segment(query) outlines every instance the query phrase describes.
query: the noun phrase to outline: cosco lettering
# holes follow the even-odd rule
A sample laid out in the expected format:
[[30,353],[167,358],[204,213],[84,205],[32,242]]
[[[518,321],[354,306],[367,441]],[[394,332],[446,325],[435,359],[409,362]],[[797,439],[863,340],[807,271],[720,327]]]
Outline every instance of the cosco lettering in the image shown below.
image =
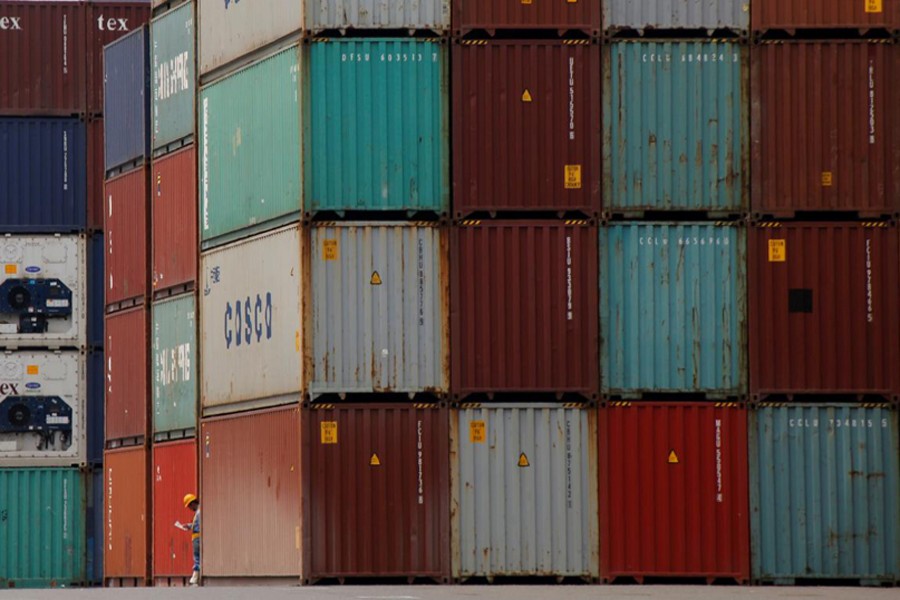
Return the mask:
[[262,342],[263,338],[267,340],[271,339],[273,334],[272,324],[273,311],[271,291],[264,295],[258,294],[254,297],[248,296],[243,299],[232,302],[227,302],[224,313],[224,334],[226,349]]

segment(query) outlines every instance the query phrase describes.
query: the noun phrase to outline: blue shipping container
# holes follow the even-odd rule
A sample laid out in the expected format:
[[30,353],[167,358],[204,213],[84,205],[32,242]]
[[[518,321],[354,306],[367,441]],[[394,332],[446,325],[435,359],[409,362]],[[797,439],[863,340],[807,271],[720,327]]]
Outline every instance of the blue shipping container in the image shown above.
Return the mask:
[[104,530],[104,470],[101,466],[86,473],[86,484],[88,488],[86,492],[86,522],[85,526],[86,538],[86,578],[89,585],[100,585],[103,580]]
[[87,408],[87,461],[89,465],[101,465],[103,460],[104,440],[105,434],[104,417],[105,401],[104,397],[106,372],[104,358],[104,353],[102,349],[88,351],[87,357],[86,390],[87,395],[85,404]]
[[98,232],[89,237],[87,243],[87,309],[88,345],[92,348],[102,348],[104,341],[104,295],[105,291],[104,282],[104,268],[105,248],[103,234]]
[[77,119],[27,118],[0,118],[0,233],[59,233],[80,231],[86,228],[86,125]]
[[150,146],[150,88],[149,33],[146,25],[105,46],[104,51],[104,130],[105,166],[107,173],[126,170],[130,167],[139,164],[149,156]]

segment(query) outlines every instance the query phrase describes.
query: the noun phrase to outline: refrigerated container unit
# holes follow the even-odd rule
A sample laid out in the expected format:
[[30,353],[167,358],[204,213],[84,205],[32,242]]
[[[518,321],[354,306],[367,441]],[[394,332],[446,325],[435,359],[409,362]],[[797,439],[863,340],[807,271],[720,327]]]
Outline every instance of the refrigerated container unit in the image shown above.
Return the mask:
[[195,289],[198,269],[198,229],[197,168],[195,146],[191,145],[164,156],[155,158],[151,167],[150,182],[152,264],[152,293],[155,299]]
[[612,36],[637,33],[644,35],[679,33],[683,36],[700,34],[711,35],[718,32],[746,36],[750,27],[751,0],[660,0],[644,1],[622,0],[603,0],[603,27],[606,34]]
[[149,332],[150,309],[145,306],[139,306],[106,316],[105,368],[105,436],[107,448],[146,443],[149,433],[150,391],[150,341]]
[[104,109],[104,74],[103,51],[104,47],[146,24],[150,16],[150,8],[146,0],[92,0],[84,3],[86,31],[86,52],[88,84],[87,89],[87,111],[89,115],[99,115]]
[[305,31],[309,34],[317,35],[330,30],[339,31],[342,35],[349,33],[353,34],[368,33],[372,31],[392,31],[407,30],[411,32],[429,31],[441,35],[450,29],[450,10],[451,0],[422,0],[414,2],[384,2],[380,0],[304,0]]
[[196,432],[198,393],[196,333],[196,298],[190,293],[154,303],[152,307],[152,352],[153,356],[152,405],[153,414],[152,425],[154,440],[159,441],[194,436]]
[[570,33],[576,32],[595,37],[601,34],[601,9],[599,1],[585,0],[572,0],[549,2],[541,1],[505,0],[494,0],[487,2],[480,0],[452,0],[454,35],[458,37],[473,33],[486,33],[492,36],[509,32],[520,35],[524,32],[527,36],[534,37],[537,33],[552,32],[560,36]]
[[150,274],[149,249],[150,242],[148,229],[149,210],[148,169],[142,166],[106,181],[104,188],[104,237],[106,246],[105,263],[105,301],[108,312],[144,303],[148,295]]
[[766,33],[774,31],[786,31],[793,34],[800,30],[831,30],[830,35],[835,35],[834,30],[842,30],[836,34],[841,37],[848,37],[859,32],[875,32],[890,33],[900,31],[900,5],[889,0],[864,0],[860,1],[834,0],[821,0],[813,5],[805,0],[753,0],[752,15],[752,25],[754,33]]
[[149,28],[145,25],[105,46],[103,51],[104,83],[104,130],[105,170],[108,178],[139,166],[150,158],[150,76],[149,53]]
[[104,458],[104,508],[105,516],[104,541],[104,586],[109,587],[143,587],[148,585],[150,577],[150,538],[151,534],[150,477],[150,452],[148,447],[136,446],[106,451]]
[[192,535],[173,526],[174,522],[191,523],[194,515],[183,503],[183,498],[188,492],[199,496],[198,461],[198,451],[196,437],[170,442],[155,444],[152,450],[153,461],[151,473],[152,481],[152,573],[154,585],[158,587],[186,587],[192,572],[193,560]]
[[189,0],[154,18],[150,25],[150,58],[152,73],[152,111],[151,148],[154,158],[169,153],[193,142],[195,128],[196,92],[195,3]]

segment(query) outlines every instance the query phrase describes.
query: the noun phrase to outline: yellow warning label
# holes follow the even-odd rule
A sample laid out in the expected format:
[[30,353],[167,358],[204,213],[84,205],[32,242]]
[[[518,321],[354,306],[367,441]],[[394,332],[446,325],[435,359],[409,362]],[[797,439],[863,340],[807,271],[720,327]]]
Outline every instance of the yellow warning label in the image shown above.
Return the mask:
[[378,453],[373,453],[370,459],[370,466],[381,466],[381,462],[377,454]]
[[565,165],[565,189],[582,189],[581,165]]
[[484,421],[471,421],[469,427],[469,433],[470,443],[484,443],[486,440],[486,427]]
[[5,265],[5,273],[8,274],[16,274],[17,272],[17,265],[13,264],[9,264]]
[[338,260],[338,243],[336,239],[324,239],[323,242],[323,259],[327,261]]
[[295,350],[296,352],[300,352],[301,348],[301,339],[300,332],[299,330],[295,330]]
[[382,285],[382,280],[378,272],[374,271],[371,276],[370,283],[372,285]]
[[528,103],[532,102],[532,97],[529,90],[525,89],[523,93],[521,98],[523,102]]
[[530,465],[529,461],[525,453],[521,453],[517,463],[519,467],[529,467]]
[[833,183],[833,173],[829,171],[823,171],[821,177],[821,183],[823,187],[831,187]]
[[668,457],[668,463],[671,464],[679,464],[679,460],[677,455],[675,451],[671,450]]
[[768,258],[769,262],[786,262],[786,240],[773,239],[768,241]]
[[26,369],[26,373],[29,375],[38,375],[39,373],[39,369],[38,365],[27,365]]
[[526,5],[531,5],[533,0],[521,0],[521,4]]
[[883,0],[864,0],[865,4],[865,13],[883,13]]
[[320,423],[321,444],[338,444],[338,426],[337,422],[331,421],[324,421]]
[[301,535],[300,526],[295,526],[295,548],[296,550],[300,550],[300,545]]

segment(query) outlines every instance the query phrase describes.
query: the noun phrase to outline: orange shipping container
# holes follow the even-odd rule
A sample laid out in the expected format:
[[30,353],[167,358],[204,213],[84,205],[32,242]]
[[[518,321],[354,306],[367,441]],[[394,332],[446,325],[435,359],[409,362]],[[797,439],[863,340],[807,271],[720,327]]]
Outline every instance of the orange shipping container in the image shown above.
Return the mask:
[[153,446],[152,494],[153,548],[153,579],[156,586],[183,586],[191,575],[193,564],[193,555],[191,534],[178,529],[174,526],[174,522],[190,523],[195,515],[183,505],[183,496],[188,493],[198,494],[197,459],[196,438],[191,438]]
[[149,550],[148,545],[150,530],[148,471],[149,452],[143,445],[107,451],[104,457],[104,509],[105,521],[104,580],[107,586],[120,586],[129,587],[146,585],[149,574]]
[[195,148],[192,146],[154,160],[151,176],[152,244],[152,283],[154,296],[165,290],[173,291],[189,289],[197,279],[198,259],[198,214],[196,174],[197,170]]

